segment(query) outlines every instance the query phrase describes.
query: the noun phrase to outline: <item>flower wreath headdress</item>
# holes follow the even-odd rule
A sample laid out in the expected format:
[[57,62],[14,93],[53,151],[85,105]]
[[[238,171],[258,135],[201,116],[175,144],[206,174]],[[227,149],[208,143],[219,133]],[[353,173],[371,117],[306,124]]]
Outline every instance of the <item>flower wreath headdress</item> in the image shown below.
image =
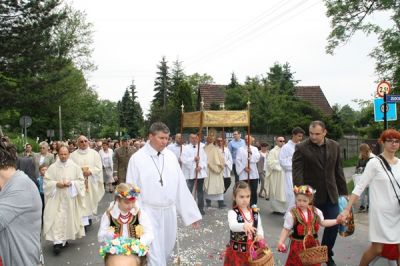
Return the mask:
[[117,196],[121,198],[121,199],[125,199],[132,200],[130,201],[136,200],[140,193],[140,188],[135,186],[133,186],[127,191],[119,191],[115,190],[115,196]]
[[316,190],[314,190],[311,186],[307,185],[303,185],[299,186],[294,186],[294,188],[293,190],[296,195],[300,194],[308,196],[313,196],[314,193],[315,195]]
[[133,238],[119,237],[111,240],[107,240],[101,243],[99,251],[100,256],[104,258],[107,254],[118,255],[131,255],[144,256],[149,252],[149,248],[146,244],[141,243],[139,239]]

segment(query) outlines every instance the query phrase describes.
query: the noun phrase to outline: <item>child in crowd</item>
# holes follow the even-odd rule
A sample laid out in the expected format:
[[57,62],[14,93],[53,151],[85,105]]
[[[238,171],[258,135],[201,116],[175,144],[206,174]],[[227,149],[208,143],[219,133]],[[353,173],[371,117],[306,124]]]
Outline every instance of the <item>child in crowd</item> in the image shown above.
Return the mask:
[[118,237],[111,240],[106,240],[101,244],[99,254],[104,258],[105,266],[139,266],[146,265],[145,258],[146,254],[148,253],[149,247],[143,244],[140,240],[136,239],[122,237]]
[[250,200],[251,192],[248,183],[243,181],[238,181],[233,188],[233,209],[228,211],[228,219],[230,230],[230,241],[226,249],[224,265],[226,266],[241,265],[249,265],[249,255],[250,257],[249,246],[252,241],[263,241],[263,230],[261,220],[256,206],[254,205],[250,209]]
[[324,219],[322,211],[312,205],[313,195],[315,192],[311,186],[305,185],[298,187],[294,186],[294,190],[296,206],[286,213],[283,228],[281,232],[277,248],[281,252],[286,252],[286,247],[284,243],[291,231],[290,239],[291,237],[290,250],[285,266],[295,266],[302,265],[299,254],[303,249],[303,239],[308,234],[313,235],[307,239],[305,244],[307,248],[315,246],[319,244],[318,239],[318,234],[319,226],[330,227],[338,224],[337,219]]
[[45,174],[48,168],[46,164],[43,164],[39,166],[39,177],[38,175],[37,182],[39,191],[42,202],[42,216],[43,218],[43,213],[45,205],[44,197],[43,182]]
[[103,242],[107,240],[111,240],[119,236],[129,238],[140,239],[140,242],[146,245],[150,245],[154,237],[152,229],[151,222],[145,212],[139,209],[136,204],[136,200],[140,193],[140,189],[139,188],[126,183],[120,183],[116,188],[115,193],[115,200],[110,204],[110,208],[106,211],[102,217],[98,235],[98,241]]

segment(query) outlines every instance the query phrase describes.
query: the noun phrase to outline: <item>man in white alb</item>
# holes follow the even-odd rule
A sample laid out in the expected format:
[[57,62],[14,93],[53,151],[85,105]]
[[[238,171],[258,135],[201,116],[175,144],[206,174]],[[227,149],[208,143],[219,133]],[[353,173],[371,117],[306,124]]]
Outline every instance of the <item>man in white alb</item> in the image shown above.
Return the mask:
[[149,266],[166,266],[175,244],[177,232],[177,214],[179,214],[186,226],[190,225],[194,228],[198,228],[201,215],[194,199],[187,186],[181,169],[175,155],[169,150],[166,147],[169,137],[169,129],[164,123],[156,122],[151,125],[149,131],[149,140],[144,147],[135,153],[129,160],[126,183],[137,185],[141,190],[141,198],[138,200],[141,207],[148,215],[153,224],[155,238],[150,247],[148,262]]
[[[246,145],[239,148],[236,155],[236,170],[240,181],[249,181],[251,192],[251,198],[250,205],[257,204],[257,191],[258,187],[259,177],[257,166],[257,162],[258,162],[260,158],[260,154],[257,148],[251,144],[254,143],[254,138],[248,135],[246,135],[245,139]],[[250,147],[247,146],[250,140]]]
[[[199,137],[195,134],[190,134],[189,139],[189,144],[184,146],[183,152],[181,157],[182,163],[182,170],[188,186],[189,190],[197,196],[197,201],[198,207],[202,215],[205,215],[204,208],[204,192],[203,188],[204,184],[204,181],[207,176],[207,156],[204,150],[204,144],[199,142]],[[193,191],[195,186],[196,186],[196,191]]]
[[88,140],[85,136],[81,135],[77,140],[78,144],[78,149],[71,154],[71,158],[82,170],[83,175],[85,179],[85,185],[86,193],[84,201],[85,207],[85,211],[83,219],[83,223],[85,226],[91,224],[89,220],[92,216],[97,214],[98,203],[102,198],[105,192],[103,178],[102,162],[99,154],[96,150],[89,148],[89,144]]
[[284,171],[285,175],[285,191],[287,206],[287,210],[289,210],[295,206],[295,199],[293,189],[292,165],[292,159],[295,149],[295,145],[301,142],[305,133],[303,129],[299,127],[295,127],[292,131],[292,139],[287,142],[287,143],[283,145],[279,154],[279,161],[281,166]]

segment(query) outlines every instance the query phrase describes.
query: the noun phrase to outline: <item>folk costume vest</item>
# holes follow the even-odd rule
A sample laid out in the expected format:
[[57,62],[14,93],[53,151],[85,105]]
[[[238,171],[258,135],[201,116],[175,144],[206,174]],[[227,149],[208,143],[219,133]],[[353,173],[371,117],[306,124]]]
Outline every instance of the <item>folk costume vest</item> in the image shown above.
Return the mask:
[[293,231],[291,235],[292,238],[298,240],[303,240],[305,236],[308,232],[308,226],[311,229],[310,234],[312,234],[315,240],[319,237],[318,236],[319,225],[318,220],[319,218],[316,211],[315,207],[308,208],[308,219],[312,219],[308,223],[301,210],[295,207],[291,209],[291,213],[294,219]]
[[[245,232],[236,232],[230,231],[230,245],[233,250],[239,252],[247,252],[247,236]],[[237,206],[232,209],[236,212],[237,218],[237,222],[240,223],[244,223],[246,219]],[[251,215],[253,222],[253,227],[257,229],[258,223],[258,215],[259,215],[257,211],[251,210]],[[252,239],[256,238],[255,237],[255,234],[253,234]]]
[[[135,215],[131,215],[127,222],[128,228],[128,232],[129,238],[134,238],[141,239],[139,238],[141,237],[136,234],[136,226],[140,224],[139,223],[140,211]],[[110,226],[114,227],[114,234],[118,234],[120,236],[124,235],[123,234],[123,223],[118,217],[117,219],[112,217],[109,213]]]

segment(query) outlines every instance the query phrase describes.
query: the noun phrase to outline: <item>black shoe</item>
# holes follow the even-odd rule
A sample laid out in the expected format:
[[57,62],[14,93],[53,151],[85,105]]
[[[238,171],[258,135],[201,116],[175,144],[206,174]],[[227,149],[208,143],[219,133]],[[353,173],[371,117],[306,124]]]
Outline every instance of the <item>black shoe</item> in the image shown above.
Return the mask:
[[206,200],[206,207],[211,207],[211,200],[207,199]]
[[92,224],[92,219],[89,219],[89,226],[93,225]]
[[265,201],[269,201],[269,197],[264,198],[267,200]]
[[367,209],[363,206],[360,206],[359,211],[360,212],[365,212],[366,210]]
[[62,244],[56,244],[54,245],[53,246],[53,252],[56,256],[57,255],[61,252]]
[[336,264],[333,259],[332,257],[329,257],[327,264],[326,262],[327,266],[336,266]]
[[221,209],[225,208],[226,206],[226,205],[223,200],[219,200],[218,203],[218,208]]
[[62,248],[65,248],[69,246],[69,244],[67,240],[66,242],[63,246],[62,244]]
[[201,214],[204,215],[205,215],[205,211],[203,209],[199,209]]

